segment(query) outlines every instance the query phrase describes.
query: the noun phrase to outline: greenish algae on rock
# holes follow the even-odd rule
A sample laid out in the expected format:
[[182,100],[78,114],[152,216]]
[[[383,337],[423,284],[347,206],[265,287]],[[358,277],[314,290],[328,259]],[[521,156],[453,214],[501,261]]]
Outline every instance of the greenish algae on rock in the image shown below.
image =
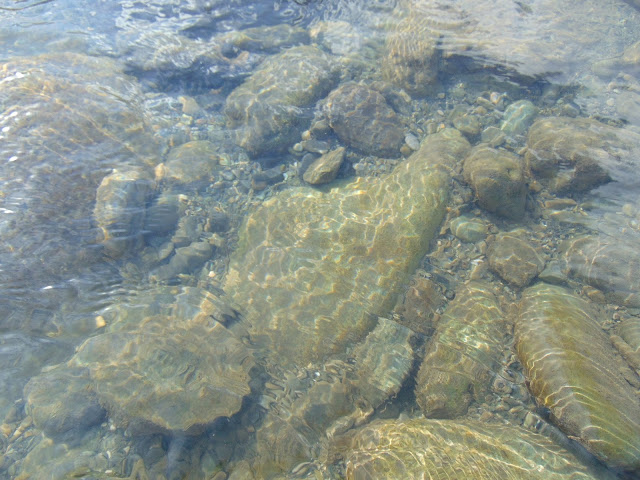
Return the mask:
[[236,303],[242,305],[254,339],[266,338],[270,353],[283,368],[294,365],[303,366],[345,349],[363,338],[375,325],[377,315],[383,315],[392,309],[399,289],[425,253],[443,218],[450,187],[450,170],[456,168],[470,146],[458,131],[449,129],[427,138],[420,149],[388,175],[377,178],[361,178],[326,191],[306,187],[287,190],[267,201],[247,218],[239,233],[239,244],[231,259],[225,289]]
[[507,322],[488,283],[477,282],[465,286],[457,292],[455,300],[450,303],[438,325],[436,333],[430,342],[417,378],[416,399],[426,416],[437,418],[454,418],[465,414],[472,400],[482,401],[499,367],[505,342]]
[[587,302],[562,287],[539,284],[524,291],[515,330],[517,352],[530,384],[530,389],[539,402],[550,410],[552,418],[567,435],[574,437],[598,458],[610,466],[632,471],[640,469],[640,398],[624,377],[634,374],[615,354],[608,338],[595,320],[595,313]]
[[336,453],[342,457],[347,480],[401,479],[406,480],[420,479],[445,480],[453,479],[550,480],[596,479],[577,460],[570,452],[555,444],[548,438],[516,426],[483,424],[479,422],[419,419],[412,419],[403,421],[393,420],[376,421],[356,432],[352,438],[347,437],[336,443]]

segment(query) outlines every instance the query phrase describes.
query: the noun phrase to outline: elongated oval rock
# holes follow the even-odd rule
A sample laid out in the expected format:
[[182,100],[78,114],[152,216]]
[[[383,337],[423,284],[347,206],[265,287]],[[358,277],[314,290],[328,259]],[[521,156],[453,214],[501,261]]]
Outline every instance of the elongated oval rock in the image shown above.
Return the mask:
[[530,389],[539,402],[550,410],[552,418],[567,435],[574,437],[592,453],[610,466],[630,470],[640,470],[640,400],[621,372],[626,368],[628,376],[634,374],[616,356],[608,338],[595,320],[595,313],[587,302],[561,287],[539,284],[524,291],[516,324],[516,348],[530,385]]
[[450,303],[438,325],[436,333],[430,342],[417,378],[416,399],[426,416],[438,418],[454,418],[465,414],[473,399],[480,400],[487,391],[492,379],[499,368],[507,328],[504,316],[487,283],[474,283],[466,286],[457,292],[455,300]]
[[449,170],[461,159],[470,146],[458,131],[449,129],[427,138],[420,149],[388,175],[377,178],[361,178],[325,192],[306,187],[287,190],[267,201],[248,217],[240,231],[238,247],[231,258],[225,289],[236,303],[244,306],[246,318],[252,326],[250,332],[257,341],[264,340],[276,362],[284,366],[304,365],[345,349],[365,336],[375,325],[375,315],[383,316],[393,307],[398,291],[426,251],[442,220],[450,188]]
[[338,442],[348,480],[373,480],[385,478],[447,480],[451,479],[552,480],[583,480],[596,478],[568,451],[554,443],[546,437],[515,426],[507,425],[491,425],[470,421],[413,419],[404,421],[390,420],[377,421],[357,431],[344,448],[343,442]]

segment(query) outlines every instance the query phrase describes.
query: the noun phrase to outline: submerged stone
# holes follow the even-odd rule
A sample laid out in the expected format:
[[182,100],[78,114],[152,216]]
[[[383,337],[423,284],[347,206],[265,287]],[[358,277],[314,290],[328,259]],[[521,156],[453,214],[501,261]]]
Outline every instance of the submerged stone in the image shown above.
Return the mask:
[[408,11],[400,14],[401,18],[392,20],[392,26],[386,37],[386,55],[382,60],[382,73],[385,80],[405,90],[413,95],[422,97],[432,93],[437,82],[438,68],[440,57],[438,49],[438,36],[425,19]]
[[483,220],[479,218],[475,218],[465,215],[461,215],[450,222],[450,229],[452,234],[462,241],[474,243],[484,239],[487,235],[489,230],[487,223]]
[[[102,180],[115,169],[123,172],[147,168],[155,163],[161,151],[160,144],[153,136],[149,127],[147,113],[140,102],[145,96],[132,78],[122,73],[122,66],[112,59],[73,54],[59,54],[17,59],[4,63],[0,72],[0,123],[5,126],[0,134],[0,155],[4,160],[1,170],[3,206],[12,212],[0,220],[3,243],[0,254],[4,268],[14,279],[22,270],[36,289],[60,281],[51,278],[70,271],[72,276],[88,264],[101,261],[100,249],[96,247],[99,235],[91,221],[98,188]],[[134,235],[136,227],[129,225],[125,228]],[[0,273],[0,283],[4,282],[5,273]]]
[[304,173],[302,178],[308,183],[314,185],[328,183],[334,180],[343,162],[345,151],[344,147],[341,147],[326,153],[311,163]]
[[418,402],[426,416],[437,418],[454,418],[465,414],[472,400],[482,402],[489,390],[493,379],[499,369],[506,338],[507,321],[487,283],[471,283],[456,293],[456,298],[449,304],[437,326],[436,333],[428,343],[427,350],[417,377],[415,395]]
[[382,420],[374,422],[339,440],[334,447],[335,454],[343,458],[340,464],[344,469],[348,480],[370,480],[400,478],[408,480],[493,479],[585,480],[598,478],[589,473],[586,467],[582,466],[574,455],[542,435],[534,433],[517,426],[484,424],[473,421],[457,421],[421,419],[401,420]]
[[618,135],[615,128],[603,124],[595,120],[564,117],[551,117],[537,120],[529,130],[525,159],[530,170],[553,192],[564,193],[587,191],[611,180],[608,170],[618,164],[619,154],[618,150],[624,146],[624,142]]
[[515,230],[511,232],[499,233],[491,244],[487,252],[490,268],[504,280],[509,283],[518,287],[525,287],[544,269],[545,263],[543,256],[538,253],[529,243],[521,238],[522,231]]
[[365,86],[352,83],[346,83],[330,93],[326,102],[325,111],[331,127],[342,142],[364,153],[384,157],[400,157],[400,148],[404,142],[404,131],[396,114],[380,93]]
[[468,150],[469,144],[458,131],[446,130],[426,139],[419,150],[389,174],[378,178],[361,178],[324,192],[305,187],[287,190],[268,200],[247,218],[240,230],[238,247],[231,258],[225,289],[236,303],[242,305],[254,337],[265,341],[275,363],[283,366],[304,365],[327,357],[362,339],[374,327],[376,315],[384,315],[393,307],[397,293],[426,251],[442,220],[449,192],[449,171]]
[[116,258],[133,253],[143,245],[143,230],[146,204],[152,192],[152,185],[150,179],[145,177],[141,170],[116,171],[104,177],[97,190],[94,212],[95,220],[103,232],[105,252],[110,256]]
[[220,168],[220,156],[215,145],[208,141],[204,140],[196,140],[181,145],[171,150],[168,155],[167,160],[161,168],[155,170],[161,174],[160,179],[170,182],[184,185],[205,186],[214,182],[213,178],[215,174]]
[[523,162],[515,155],[503,150],[498,150],[482,145],[473,149],[465,160],[463,172],[465,181],[474,189],[479,205],[486,210],[512,220],[520,220],[524,214],[527,189],[525,182]]
[[131,433],[144,434],[159,432],[170,432],[191,435],[199,434],[218,418],[231,416],[240,409],[243,397],[249,394],[250,371],[255,363],[252,354],[235,333],[224,325],[236,316],[236,312],[223,300],[204,290],[186,287],[182,289],[163,288],[140,294],[126,302],[109,307],[103,314],[108,326],[106,332],[90,338],[83,343],[68,364],[72,367],[81,367],[88,370],[90,379],[99,401],[116,423],[125,425]]
[[510,137],[525,135],[538,113],[538,109],[530,100],[520,100],[509,105],[506,109],[503,115],[503,121],[501,125],[501,130]]
[[283,151],[298,139],[301,132],[310,120],[310,116],[304,115],[303,109],[309,107],[332,88],[334,70],[330,56],[313,46],[300,46],[292,48],[268,58],[260,66],[244,83],[231,92],[227,98],[224,110],[229,128],[238,128],[236,142],[254,157],[266,153],[274,154]]
[[630,255],[629,252],[637,252],[638,246],[637,240],[632,237],[623,237],[613,238],[607,235],[581,237],[567,242],[565,259],[569,275],[603,291],[608,301],[622,305],[638,308],[640,307],[640,258],[636,255]]
[[78,440],[91,427],[101,423],[105,417],[106,413],[99,403],[96,395],[91,386],[89,373],[86,369],[66,368],[62,367],[54,369],[31,378],[25,387],[24,392],[27,413],[32,417],[35,425],[39,428],[49,437],[69,443]]
[[412,331],[388,319],[380,318],[377,325],[362,342],[356,345],[348,363],[336,360],[312,370],[312,380],[299,373],[283,380],[285,384],[280,392],[269,391],[267,396],[276,395],[277,401],[267,413],[265,420],[256,433],[257,445],[259,456],[254,465],[259,474],[258,478],[269,478],[273,473],[287,471],[296,465],[312,458],[337,435],[356,425],[360,425],[368,419],[380,405],[397,394],[412,368],[414,351],[411,345]]
[[524,291],[515,330],[517,352],[529,382],[530,390],[541,405],[549,409],[553,421],[568,435],[576,439],[597,457],[611,467],[632,471],[640,470],[640,398],[624,377],[633,375],[628,366],[617,357],[609,340],[596,320],[596,313],[587,302],[562,287],[539,284]]

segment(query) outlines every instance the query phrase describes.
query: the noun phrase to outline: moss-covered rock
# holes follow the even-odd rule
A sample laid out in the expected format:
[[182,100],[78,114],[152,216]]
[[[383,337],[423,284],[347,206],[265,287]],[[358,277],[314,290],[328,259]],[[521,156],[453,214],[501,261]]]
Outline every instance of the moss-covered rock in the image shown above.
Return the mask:
[[515,330],[517,352],[529,382],[530,389],[540,404],[550,410],[552,420],[568,435],[575,438],[602,461],[613,467],[632,471],[640,469],[640,398],[624,377],[633,373],[615,354],[609,339],[596,321],[596,313],[587,302],[562,287],[539,284],[524,291]]

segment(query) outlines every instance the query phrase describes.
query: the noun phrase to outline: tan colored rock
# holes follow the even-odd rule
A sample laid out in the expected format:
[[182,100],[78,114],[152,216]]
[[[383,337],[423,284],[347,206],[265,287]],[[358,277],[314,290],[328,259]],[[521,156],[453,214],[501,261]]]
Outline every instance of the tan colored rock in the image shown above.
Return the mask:
[[242,304],[253,335],[267,342],[270,356],[281,366],[303,365],[326,358],[363,338],[373,327],[376,315],[386,315],[393,307],[400,289],[426,251],[442,220],[448,196],[450,181],[448,165],[457,163],[469,148],[468,142],[456,130],[446,130],[426,138],[420,149],[389,174],[378,178],[361,178],[325,192],[306,187],[286,190],[268,200],[247,218],[240,230],[238,247],[231,258],[225,289],[236,304]]
[[474,189],[479,205],[486,210],[511,220],[518,220],[523,218],[527,191],[525,181],[523,164],[520,158],[511,153],[481,145],[473,149],[464,161],[463,173],[465,181]]
[[405,135],[400,120],[394,111],[387,103],[383,95],[378,92],[363,85],[352,83],[347,83],[332,91],[327,98],[324,110],[331,127],[342,142],[357,150],[367,154],[383,157],[400,157],[400,148],[404,143]]
[[513,285],[521,288],[526,286],[544,269],[545,263],[544,257],[540,254],[530,245],[526,241],[521,238],[521,231],[516,230],[512,232],[500,233],[490,245],[487,254],[489,262],[490,268],[504,280]]
[[520,305],[520,314],[516,322],[516,348],[533,394],[541,404],[550,410],[552,420],[568,435],[576,439],[588,450],[609,466],[630,471],[640,471],[640,398],[625,378],[635,375],[616,355],[608,337],[597,322],[596,313],[586,301],[564,288],[545,284],[539,284],[524,291]]
[[308,183],[314,185],[329,183],[336,177],[344,158],[345,150],[342,146],[323,155],[314,161],[307,169],[303,175],[303,179]]
[[507,321],[487,283],[476,282],[465,286],[456,292],[456,298],[449,304],[437,326],[436,332],[427,345],[427,350],[417,377],[415,395],[418,403],[427,417],[438,418],[454,418],[464,415],[473,400],[482,402],[499,367],[506,339]]
[[422,419],[400,420],[379,420],[358,430],[354,434],[338,442],[333,450],[343,459],[339,464],[346,470],[346,480],[365,480],[388,479],[419,480],[426,479],[439,480],[462,479],[474,480],[491,479],[518,480],[583,480],[599,478],[592,475],[578,460],[574,455],[542,435],[511,425],[488,425],[473,421],[457,421]]

